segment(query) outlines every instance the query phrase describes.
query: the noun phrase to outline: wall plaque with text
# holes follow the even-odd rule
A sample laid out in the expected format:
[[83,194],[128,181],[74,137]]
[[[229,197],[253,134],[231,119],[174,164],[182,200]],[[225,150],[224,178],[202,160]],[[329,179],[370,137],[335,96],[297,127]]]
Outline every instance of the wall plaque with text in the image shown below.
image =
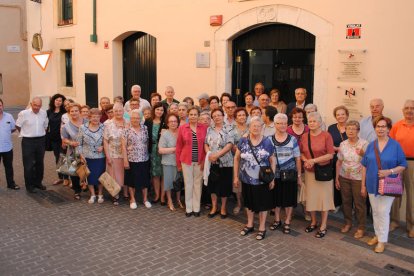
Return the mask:
[[339,71],[338,80],[344,81],[359,82],[366,81],[365,63],[366,55],[366,50],[339,50]]

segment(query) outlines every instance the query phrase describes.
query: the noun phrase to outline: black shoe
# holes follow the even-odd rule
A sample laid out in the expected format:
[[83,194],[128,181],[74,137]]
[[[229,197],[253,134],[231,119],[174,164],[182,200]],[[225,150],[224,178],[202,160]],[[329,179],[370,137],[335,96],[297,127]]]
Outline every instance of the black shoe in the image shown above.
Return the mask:
[[217,211],[213,213],[209,213],[208,216],[207,214],[208,218],[213,218],[219,213]]
[[188,213],[186,211],[185,215],[186,217],[190,217],[194,214],[192,212]]
[[46,186],[45,186],[42,184],[38,185],[34,187],[41,190],[46,190]]
[[193,212],[193,215],[196,217],[200,217],[200,212]]
[[26,188],[26,191],[29,193],[33,193],[31,194],[37,193],[35,189],[33,188]]
[[164,201],[163,203],[161,200],[160,205],[162,206],[166,206],[166,202]]
[[227,218],[227,214],[220,214],[221,218],[222,219],[226,219]]
[[9,186],[6,188],[10,189],[15,190],[20,190],[20,187],[18,185],[14,184],[13,186]]

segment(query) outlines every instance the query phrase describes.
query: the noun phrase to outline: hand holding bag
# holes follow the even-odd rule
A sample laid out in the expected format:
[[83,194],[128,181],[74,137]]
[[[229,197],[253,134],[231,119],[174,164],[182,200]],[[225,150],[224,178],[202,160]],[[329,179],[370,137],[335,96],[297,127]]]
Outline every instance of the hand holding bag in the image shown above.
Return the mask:
[[[383,178],[379,178],[378,193],[381,195],[391,196],[398,197],[402,196],[403,192],[403,184],[401,176],[402,175],[398,173],[396,177],[392,177],[388,176]],[[374,141],[374,152],[375,152],[378,169],[378,170],[382,170],[381,162],[378,149],[377,146],[377,141]]]
[[249,136],[248,138],[248,144],[252,153],[253,156],[260,167],[259,174],[259,180],[265,184],[268,184],[275,179],[275,175],[273,171],[270,166],[261,166],[260,163],[257,158],[254,151]]
[[[333,172],[332,161],[330,160],[329,164],[325,165],[320,165],[316,163],[314,163],[314,165],[315,179],[318,181],[329,181],[333,179]],[[308,146],[312,159],[314,159],[314,155],[312,150],[311,147],[311,136],[309,131],[308,134]]]
[[119,193],[121,189],[120,185],[116,182],[114,178],[112,178],[108,172],[104,172],[99,178],[99,181],[105,188],[110,194],[112,197],[116,197]]
[[77,170],[79,162],[80,162],[76,157],[76,152],[74,148],[73,153],[73,155],[70,154],[70,150],[68,146],[68,148],[66,154],[61,154],[58,162],[57,169],[56,171],[64,175],[73,176],[77,176],[76,170]]

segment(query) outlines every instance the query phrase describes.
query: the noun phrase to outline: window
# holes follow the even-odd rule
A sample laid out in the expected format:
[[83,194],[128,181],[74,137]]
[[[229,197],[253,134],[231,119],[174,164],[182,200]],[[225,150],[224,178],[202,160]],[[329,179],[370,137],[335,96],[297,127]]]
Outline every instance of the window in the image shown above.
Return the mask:
[[65,64],[65,86],[68,87],[73,87],[73,82],[72,63],[72,50],[64,50]]
[[73,0],[58,0],[59,2],[59,21],[58,26],[67,25],[73,24]]

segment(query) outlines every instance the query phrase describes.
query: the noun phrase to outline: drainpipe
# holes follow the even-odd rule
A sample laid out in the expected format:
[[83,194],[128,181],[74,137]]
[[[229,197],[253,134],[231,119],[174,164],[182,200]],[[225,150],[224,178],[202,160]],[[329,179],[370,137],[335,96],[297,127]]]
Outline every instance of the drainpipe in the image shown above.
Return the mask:
[[98,43],[97,42],[96,25],[96,0],[93,0],[93,32],[90,36],[90,42]]

